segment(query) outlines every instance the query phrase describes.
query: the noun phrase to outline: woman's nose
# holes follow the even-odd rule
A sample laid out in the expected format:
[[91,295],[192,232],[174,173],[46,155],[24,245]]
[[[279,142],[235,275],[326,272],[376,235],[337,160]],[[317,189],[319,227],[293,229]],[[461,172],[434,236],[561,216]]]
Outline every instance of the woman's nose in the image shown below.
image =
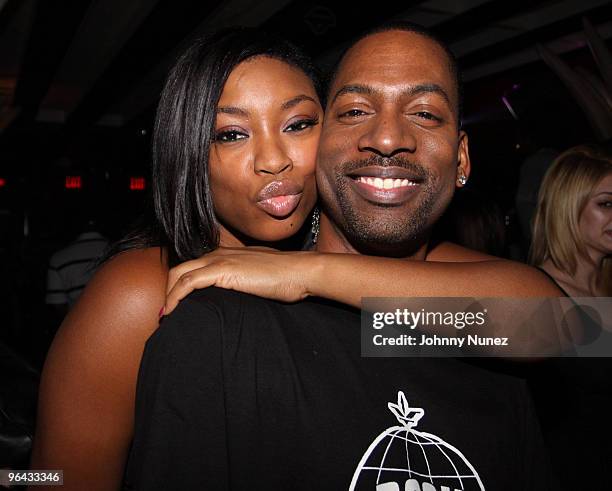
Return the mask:
[[254,170],[256,173],[275,174],[279,174],[291,169],[293,167],[293,163],[284,146],[281,142],[274,138],[270,138],[262,143],[257,150],[254,165]]

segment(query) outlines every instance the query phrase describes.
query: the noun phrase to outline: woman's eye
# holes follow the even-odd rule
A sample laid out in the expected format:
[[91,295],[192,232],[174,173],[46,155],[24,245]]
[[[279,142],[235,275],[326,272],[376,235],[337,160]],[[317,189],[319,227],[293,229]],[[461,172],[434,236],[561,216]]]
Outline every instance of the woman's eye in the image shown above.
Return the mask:
[[294,123],[288,126],[284,131],[287,132],[298,132],[314,126],[318,124],[318,119],[304,119],[306,120],[301,120]]
[[355,118],[363,115],[367,113],[359,109],[352,109],[347,111],[340,114],[339,113],[339,117]]
[[227,142],[233,142],[244,139],[248,137],[245,133],[235,130],[226,131],[220,132],[215,135],[215,141],[224,143]]
[[607,201],[599,203],[599,206],[606,208],[612,208],[612,201]]

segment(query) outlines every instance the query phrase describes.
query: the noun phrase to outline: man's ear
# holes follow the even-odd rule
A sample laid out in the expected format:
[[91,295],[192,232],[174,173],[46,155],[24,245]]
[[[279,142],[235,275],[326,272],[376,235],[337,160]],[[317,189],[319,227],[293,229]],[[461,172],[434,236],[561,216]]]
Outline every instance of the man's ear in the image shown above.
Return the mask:
[[456,186],[459,188],[464,186],[470,174],[471,167],[468,144],[468,137],[464,130],[459,130],[459,140],[457,160],[457,167]]

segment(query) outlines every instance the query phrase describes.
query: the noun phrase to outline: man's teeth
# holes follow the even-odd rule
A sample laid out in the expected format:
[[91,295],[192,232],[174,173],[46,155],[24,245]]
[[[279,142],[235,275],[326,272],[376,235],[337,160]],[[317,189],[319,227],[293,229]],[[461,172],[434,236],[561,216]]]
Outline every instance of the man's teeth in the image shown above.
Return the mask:
[[358,178],[358,182],[364,183],[379,189],[388,189],[404,187],[415,186],[418,184],[416,182],[405,179],[397,179],[387,178],[383,179],[378,177],[374,178],[370,177],[364,177],[362,176]]

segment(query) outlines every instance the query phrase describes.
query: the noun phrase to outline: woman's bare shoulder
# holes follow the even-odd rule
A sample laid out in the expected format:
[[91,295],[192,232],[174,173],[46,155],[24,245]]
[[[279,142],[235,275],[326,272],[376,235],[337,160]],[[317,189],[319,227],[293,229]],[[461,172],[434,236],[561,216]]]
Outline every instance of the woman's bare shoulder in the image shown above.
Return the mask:
[[158,279],[167,277],[168,269],[166,255],[160,247],[150,247],[142,249],[134,249],[122,252],[114,256],[101,265],[94,276],[94,281],[104,280],[119,284],[149,283],[153,281],[156,287]]
[[148,324],[152,323],[157,324],[159,309],[164,303],[168,269],[165,258],[159,248],[148,248],[122,252],[109,260],[100,267],[84,291],[69,317],[84,317],[112,316],[117,321],[124,319],[136,320],[140,319]]
[[49,354],[52,361],[59,361],[66,355],[77,356],[87,363],[86,357],[103,365],[117,363],[116,367],[121,371],[121,367],[132,366],[139,361],[145,341],[159,325],[159,310],[164,303],[167,277],[167,266],[159,248],[150,248],[123,252],[104,263],[98,270],[85,289],[77,302],[66,317],[55,338]]

